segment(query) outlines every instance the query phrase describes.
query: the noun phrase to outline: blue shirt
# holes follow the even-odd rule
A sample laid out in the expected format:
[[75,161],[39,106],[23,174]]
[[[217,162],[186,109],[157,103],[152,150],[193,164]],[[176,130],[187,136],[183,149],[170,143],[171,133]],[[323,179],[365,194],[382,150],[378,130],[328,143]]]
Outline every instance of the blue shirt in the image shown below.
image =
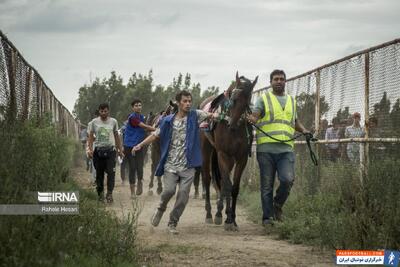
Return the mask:
[[140,122],[144,123],[144,116],[141,114],[135,113],[131,113],[128,118],[128,122],[124,133],[124,146],[129,147],[133,147],[143,141],[145,137],[145,130],[141,127],[139,126]]
[[[189,113],[187,118],[185,142],[180,142],[179,145],[184,147],[185,156],[187,163],[187,168],[191,168],[200,167],[202,164],[202,157],[200,143],[200,135],[198,123],[198,118],[196,110],[191,110]],[[160,139],[161,157],[160,161],[157,167],[156,176],[161,176],[164,174],[164,170],[170,151],[174,128],[173,127],[173,122],[176,114],[166,116],[161,122],[160,125],[159,135]]]

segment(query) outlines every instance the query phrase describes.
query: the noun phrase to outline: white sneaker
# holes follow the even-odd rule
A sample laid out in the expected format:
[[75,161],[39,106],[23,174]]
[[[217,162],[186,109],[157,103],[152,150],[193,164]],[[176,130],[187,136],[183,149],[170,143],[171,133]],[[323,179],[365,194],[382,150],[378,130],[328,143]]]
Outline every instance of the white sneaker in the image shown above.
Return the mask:
[[168,225],[168,229],[169,233],[170,233],[174,235],[178,235],[179,233],[179,231],[177,230],[175,225]]

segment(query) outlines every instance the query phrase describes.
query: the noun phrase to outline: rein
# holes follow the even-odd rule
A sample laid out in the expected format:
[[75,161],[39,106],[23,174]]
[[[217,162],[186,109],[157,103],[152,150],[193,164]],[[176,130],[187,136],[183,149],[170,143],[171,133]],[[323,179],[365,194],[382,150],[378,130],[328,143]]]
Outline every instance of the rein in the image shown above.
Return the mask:
[[306,138],[307,147],[308,147],[310,153],[310,157],[315,166],[318,166],[318,159],[312,148],[311,143],[312,142],[318,141],[318,139],[314,137],[313,136],[311,133],[307,133],[305,134],[301,133],[296,135],[292,138],[286,140],[282,140],[275,138],[264,131],[261,128],[254,124],[250,122],[249,122],[252,126],[268,137],[276,141],[281,143],[285,143],[296,140],[297,139],[304,135]]

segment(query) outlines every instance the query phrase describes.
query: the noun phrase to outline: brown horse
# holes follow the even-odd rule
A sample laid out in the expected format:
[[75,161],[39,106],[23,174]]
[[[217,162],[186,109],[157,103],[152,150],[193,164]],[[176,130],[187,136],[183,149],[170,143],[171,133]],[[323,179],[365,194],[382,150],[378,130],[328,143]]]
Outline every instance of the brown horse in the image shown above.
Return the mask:
[[[151,170],[149,188],[148,194],[152,196],[152,189],[154,185],[154,178],[156,169],[161,157],[160,144],[159,139],[151,144]],[[168,105],[165,109],[166,110],[162,111],[147,122],[149,123],[147,124],[151,125],[156,128],[159,126],[160,121],[162,117],[168,115],[177,111],[177,105],[171,101],[170,101]],[[158,184],[157,189],[157,194],[161,194],[162,190],[162,184],[161,177],[157,176],[157,180]]]
[[[241,176],[246,165],[250,152],[253,135],[252,128],[245,118],[246,113],[249,109],[253,89],[257,81],[258,75],[253,82],[248,79],[236,73],[236,80],[228,90],[224,94],[214,98],[211,104],[211,108],[220,107],[224,118],[217,122],[211,134],[211,138],[202,132],[201,135],[201,142],[203,159],[202,176],[206,191],[205,207],[206,211],[206,223],[213,223],[212,219],[210,199],[210,194],[211,172],[216,184],[218,192],[217,212],[215,215],[215,224],[222,224],[222,218],[223,200],[226,201],[226,217],[224,228],[228,231],[237,231],[238,227],[236,220],[236,203],[239,192]],[[235,168],[232,182],[230,174],[234,166]],[[201,105],[203,108],[211,99],[207,99]]]

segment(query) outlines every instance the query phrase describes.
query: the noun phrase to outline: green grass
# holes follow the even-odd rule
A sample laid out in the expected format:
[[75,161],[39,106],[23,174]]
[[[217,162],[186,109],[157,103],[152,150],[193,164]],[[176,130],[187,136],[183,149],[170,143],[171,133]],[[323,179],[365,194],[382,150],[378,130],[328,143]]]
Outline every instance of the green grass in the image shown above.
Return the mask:
[[[359,169],[345,162],[339,162],[335,163],[325,162],[321,164],[319,172],[308,162],[302,158],[302,166],[297,166],[296,181],[289,197],[283,209],[284,215],[284,222],[275,224],[268,232],[294,243],[302,243],[332,249],[400,249],[400,204],[400,160],[396,158],[379,158],[371,160],[368,169],[368,174],[361,177]],[[260,195],[258,187],[250,185],[241,190],[240,198],[247,211],[248,217],[256,223],[261,223],[262,213]],[[256,179],[252,178],[257,183]]]
[[79,191],[80,195],[79,204],[79,215],[38,215],[0,216],[0,266],[137,266],[139,261],[138,246],[136,238],[137,216],[137,209],[134,205],[132,214],[120,219],[106,211],[104,204],[98,204],[95,192],[80,189],[70,177],[69,172],[77,158],[82,159],[78,144],[67,138],[60,136],[55,128],[50,123],[38,124],[33,122],[26,124],[0,125],[0,151],[0,175],[2,182],[0,189],[0,203],[4,204],[11,203],[36,203],[34,191]]

